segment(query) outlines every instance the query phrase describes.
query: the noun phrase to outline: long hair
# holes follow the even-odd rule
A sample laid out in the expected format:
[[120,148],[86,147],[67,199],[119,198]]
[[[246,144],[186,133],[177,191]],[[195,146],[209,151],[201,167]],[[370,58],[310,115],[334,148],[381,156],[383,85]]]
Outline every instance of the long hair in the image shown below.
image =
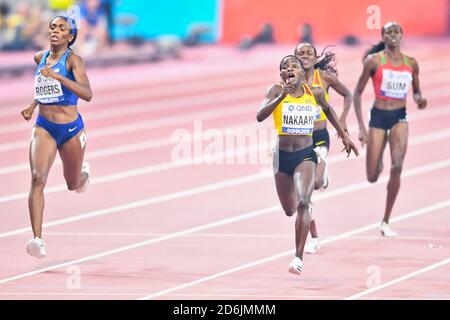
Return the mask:
[[60,18],[66,21],[70,26],[69,34],[73,36],[73,39],[68,43],[68,47],[72,46],[75,42],[77,38],[78,31],[75,20],[73,18],[65,16],[55,16],[51,21],[49,25],[50,28],[51,24],[55,19]]
[[367,58],[367,56],[373,54],[383,51],[386,47],[385,42],[383,41],[381,41],[376,44],[372,46],[368,49],[365,51],[364,55],[363,60]]
[[316,54],[317,63],[314,66],[315,69],[318,69],[330,72],[338,76],[338,72],[336,68],[336,57],[335,53],[327,49],[333,45],[329,45],[324,48],[322,52],[318,57],[316,49],[313,45],[314,50]]
[[317,50],[313,44],[312,43],[304,42],[306,43],[299,44],[295,50],[294,52],[296,52],[298,47],[300,46],[307,45],[313,48],[315,56],[317,61],[314,65],[314,69],[318,69],[330,72],[338,76],[338,73],[336,67],[336,57],[335,53],[327,49],[333,46],[331,45],[325,47],[320,55],[317,54]]

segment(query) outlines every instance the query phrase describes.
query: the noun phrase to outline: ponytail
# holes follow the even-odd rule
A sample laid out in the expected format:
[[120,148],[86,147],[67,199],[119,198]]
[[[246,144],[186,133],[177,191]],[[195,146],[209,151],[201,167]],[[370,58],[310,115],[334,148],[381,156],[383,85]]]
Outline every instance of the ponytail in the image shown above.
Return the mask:
[[365,52],[363,60],[369,55],[377,53],[383,51],[386,47],[385,43],[384,41],[380,41],[378,44],[374,45]]
[[[335,53],[331,51],[327,51],[328,48],[333,46],[326,46],[318,57],[316,52],[317,62],[314,66],[314,68],[332,73],[338,76],[338,73],[336,67],[336,57]],[[315,47],[313,47],[315,51],[316,51]]]

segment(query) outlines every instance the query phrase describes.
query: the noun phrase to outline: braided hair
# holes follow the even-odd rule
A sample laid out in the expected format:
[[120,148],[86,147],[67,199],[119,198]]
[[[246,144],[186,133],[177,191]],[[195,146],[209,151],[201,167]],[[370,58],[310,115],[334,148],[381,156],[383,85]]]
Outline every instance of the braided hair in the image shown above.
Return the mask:
[[329,45],[324,48],[320,56],[317,56],[317,52],[314,46],[313,47],[316,53],[317,61],[317,62],[314,66],[315,69],[318,69],[330,72],[338,76],[338,72],[336,68],[336,57],[335,53],[331,51],[327,51],[328,48],[333,46]]
[[327,49],[333,45],[329,45],[325,47],[320,55],[317,54],[317,50],[313,44],[311,43],[306,42],[301,44],[297,47],[297,48],[302,45],[308,45],[313,48],[317,62],[315,63],[314,68],[332,73],[338,76],[338,73],[336,67],[336,57],[335,53]]

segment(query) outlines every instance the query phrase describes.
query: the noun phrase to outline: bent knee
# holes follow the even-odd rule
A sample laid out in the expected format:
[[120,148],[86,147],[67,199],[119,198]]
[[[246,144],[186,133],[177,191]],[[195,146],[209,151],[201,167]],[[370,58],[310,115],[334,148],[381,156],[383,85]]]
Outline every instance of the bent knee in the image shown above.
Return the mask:
[[315,184],[314,189],[316,190],[320,190],[318,189],[322,188],[323,184],[323,179],[317,179],[319,180],[315,181]]
[[305,198],[301,199],[300,199],[297,206],[297,210],[299,214],[303,214],[308,212],[309,210],[310,200]]
[[293,216],[296,212],[296,208],[294,207],[292,208],[283,208],[285,215],[289,217]]
[[46,183],[47,179],[47,174],[43,174],[39,172],[33,170],[32,175],[31,183],[33,187],[44,187]]
[[394,162],[391,166],[391,173],[398,174],[400,174],[402,171],[403,163],[399,162]]
[[315,190],[317,190],[321,188],[323,186],[324,178],[323,174],[319,175],[317,175],[315,180],[315,184],[314,186]]
[[373,183],[377,182],[379,175],[377,174],[367,174],[367,178],[368,182]]
[[376,171],[372,170],[368,170],[366,171],[366,175],[368,182],[373,183],[377,182],[378,179],[381,173],[381,170],[379,169]]

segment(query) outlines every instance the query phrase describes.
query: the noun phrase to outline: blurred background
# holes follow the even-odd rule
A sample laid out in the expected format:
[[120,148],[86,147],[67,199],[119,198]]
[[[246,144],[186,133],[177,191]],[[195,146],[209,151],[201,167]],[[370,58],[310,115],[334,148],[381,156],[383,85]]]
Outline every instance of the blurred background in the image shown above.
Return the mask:
[[[297,43],[307,41],[315,44],[319,55],[327,45],[336,53],[339,78],[352,92],[362,68],[362,58],[365,50],[380,40],[380,29],[387,21],[397,21],[403,28],[402,50],[419,61],[424,95],[430,92],[431,104],[440,104],[442,89],[450,80],[445,66],[450,55],[450,0],[433,0],[432,4],[419,0],[390,1],[386,0],[301,1],[297,0],[195,0],[150,1],[136,0],[0,0],[0,114],[9,125],[0,130],[0,138],[6,142],[19,137],[27,137],[31,123],[24,123],[18,114],[33,98],[33,73],[36,67],[33,57],[36,51],[49,49],[48,26],[54,16],[67,15],[75,18],[79,31],[78,38],[72,49],[84,58],[94,95],[90,103],[80,100],[79,105],[90,128],[99,128],[110,123],[96,120],[121,120],[135,128],[139,120],[163,116],[159,112],[168,105],[183,112],[210,110],[227,106],[231,117],[226,126],[234,124],[233,106],[239,109],[239,118],[252,124],[249,128],[271,128],[271,121],[256,124],[254,116],[268,86],[279,78],[278,64],[281,58],[292,53]],[[372,88],[370,84],[363,94],[363,108],[368,112],[373,100]],[[339,114],[342,104],[342,96],[332,93],[329,100]],[[167,128],[167,137],[178,127],[193,131],[194,124],[185,120],[183,124]],[[350,112],[348,123],[356,128],[354,113]],[[155,133],[149,129],[145,137],[152,137]],[[428,87],[439,91],[434,94]],[[206,119],[196,118],[205,124]]]
[[300,41],[336,44],[355,45],[361,42],[376,41],[379,36],[379,26],[393,19],[402,25],[407,37],[436,38],[450,36],[450,0],[432,0],[433,5],[420,0],[402,1],[377,0],[346,0],[338,2],[324,0],[312,1],[282,0],[278,1],[264,0],[198,0],[194,1],[174,0],[169,2],[136,0],[0,0],[0,71],[3,76],[7,74],[19,75],[28,70],[32,61],[31,52],[48,48],[46,29],[51,18],[59,14],[70,15],[76,19],[80,33],[74,49],[88,60],[88,64],[104,66],[154,62],[169,58],[182,59],[184,51],[196,46],[233,46],[242,51],[249,50],[261,44],[294,44]]

